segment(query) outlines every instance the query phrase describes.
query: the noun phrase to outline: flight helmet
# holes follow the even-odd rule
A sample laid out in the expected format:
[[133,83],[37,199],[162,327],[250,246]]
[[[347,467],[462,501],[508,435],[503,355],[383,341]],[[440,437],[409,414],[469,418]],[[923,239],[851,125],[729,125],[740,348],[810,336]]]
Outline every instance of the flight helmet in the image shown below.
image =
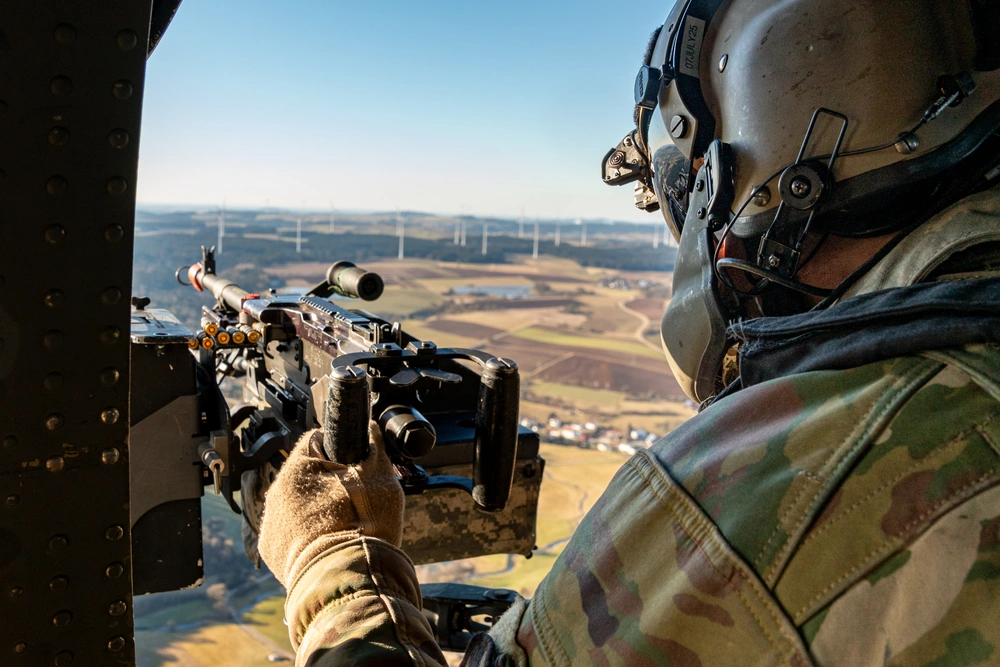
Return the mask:
[[664,350],[681,387],[694,400],[705,401],[723,387],[722,362],[731,346],[725,331],[737,317],[796,313],[822,299],[821,307],[833,302],[849,285],[826,291],[800,282],[796,276],[824,235],[863,237],[893,234],[895,241],[956,200],[996,182],[1000,169],[1000,3],[990,0],[677,0],[663,25],[653,33],[635,83],[635,128],[603,158],[602,179],[610,185],[635,184],[636,206],[647,211],[660,210],[679,245],[674,274],[674,294],[660,327]]

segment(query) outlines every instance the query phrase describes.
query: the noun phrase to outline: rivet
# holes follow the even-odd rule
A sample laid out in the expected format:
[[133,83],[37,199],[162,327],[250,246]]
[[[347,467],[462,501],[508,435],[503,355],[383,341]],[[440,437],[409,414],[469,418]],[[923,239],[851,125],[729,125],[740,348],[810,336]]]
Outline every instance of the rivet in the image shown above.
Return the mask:
[[696,181],[695,187],[696,191],[700,192],[704,190],[705,185],[705,181],[702,179],[700,179]]
[[74,657],[71,651],[62,651],[55,656],[54,663],[55,667],[67,667],[72,664]]
[[106,345],[111,345],[117,342],[120,336],[120,330],[116,327],[112,326],[108,326],[101,331],[99,335],[100,341]]
[[53,625],[57,627],[65,627],[72,621],[72,613],[67,610],[61,610],[54,615],[52,619]]
[[128,132],[123,129],[119,128],[111,131],[108,138],[110,145],[114,148],[121,149],[127,146],[130,138]]
[[123,528],[119,525],[111,525],[106,531],[106,539],[109,541],[116,541],[120,539],[124,536],[124,532]]
[[99,377],[101,383],[104,387],[109,388],[113,387],[118,381],[120,377],[119,371],[115,368],[106,368],[101,373]]
[[46,418],[44,424],[46,429],[50,431],[56,430],[62,426],[64,421],[62,415],[58,413],[51,413]]
[[102,411],[100,417],[102,422],[106,424],[116,424],[120,416],[120,411],[114,407],[109,407]]
[[19,642],[14,645],[14,650],[16,654],[22,654],[26,652],[27,648],[27,644],[23,642]]
[[72,80],[65,76],[55,76],[50,83],[50,90],[53,95],[60,96],[72,92],[73,88]]
[[65,193],[68,188],[68,184],[65,178],[61,176],[51,176],[46,183],[46,189],[49,194],[53,196],[59,196]]
[[55,40],[58,44],[65,45],[73,43],[76,37],[76,29],[71,25],[63,23],[57,26],[54,31],[53,35]]
[[114,97],[120,100],[125,100],[131,97],[133,93],[133,86],[128,80],[118,80],[113,85],[112,90]]
[[59,593],[64,591],[68,588],[69,582],[67,577],[63,576],[57,576],[50,581],[49,586],[50,591],[54,593]]
[[111,579],[115,579],[121,577],[124,572],[123,564],[115,562],[109,565],[106,569],[105,573],[107,578]]
[[127,189],[127,184],[124,178],[117,176],[108,180],[106,187],[108,193],[114,196],[119,196],[125,193]]
[[9,593],[12,598],[17,598],[22,596],[24,592],[23,588],[19,586],[15,586],[10,589]]
[[773,254],[769,256],[768,261],[769,266],[773,268],[778,268],[781,263],[781,259],[777,255]]
[[49,550],[53,552],[59,552],[65,550],[68,546],[68,538],[64,535],[56,535],[49,539],[48,546]]
[[766,185],[759,188],[753,198],[753,203],[758,207],[763,207],[767,206],[771,198],[771,191]]
[[126,642],[124,638],[120,636],[116,636],[109,640],[107,646],[108,650],[112,652],[117,652],[122,650],[125,646]]
[[724,72],[728,63],[728,54],[723,54],[719,62],[718,66],[718,70],[720,73]]
[[116,287],[108,287],[100,294],[101,301],[104,305],[109,306],[115,305],[120,302],[122,295],[121,290]]
[[119,449],[111,447],[102,451],[101,458],[103,464],[108,465],[116,464],[120,457]]
[[44,296],[44,302],[46,306],[55,308],[65,302],[65,293],[57,289],[51,289]]
[[49,330],[43,337],[43,346],[47,349],[51,350],[58,349],[62,344],[64,340],[64,334],[58,330]]
[[699,219],[704,219],[707,213],[706,209],[704,207],[700,207],[702,208],[697,209],[696,214]]
[[687,134],[688,121],[684,116],[676,115],[671,118],[669,129],[670,135],[675,139],[683,138]]
[[112,603],[109,607],[109,614],[113,616],[118,616],[123,615],[127,610],[127,605],[123,600],[119,600]]
[[47,390],[52,391],[56,390],[62,387],[64,383],[64,378],[62,374],[57,372],[49,372],[44,379],[44,386]]
[[62,146],[68,142],[70,133],[67,128],[60,126],[56,126],[51,128],[48,134],[48,141],[53,146]]
[[132,49],[136,46],[138,39],[136,33],[131,30],[126,29],[119,32],[116,38],[116,42],[119,48],[123,51],[128,51]]
[[8,435],[3,438],[3,448],[11,448],[17,445],[17,438],[12,435]]
[[61,456],[51,456],[46,461],[46,469],[53,473],[61,472],[65,467],[65,459]]
[[65,239],[66,233],[65,228],[58,224],[51,224],[45,230],[44,237],[47,242],[53,245],[58,245]]
[[104,237],[107,242],[114,243],[121,241],[124,236],[124,230],[119,224],[113,224],[106,227],[104,231]]
[[7,506],[16,506],[19,502],[19,496],[15,494],[11,494],[6,497],[5,502]]

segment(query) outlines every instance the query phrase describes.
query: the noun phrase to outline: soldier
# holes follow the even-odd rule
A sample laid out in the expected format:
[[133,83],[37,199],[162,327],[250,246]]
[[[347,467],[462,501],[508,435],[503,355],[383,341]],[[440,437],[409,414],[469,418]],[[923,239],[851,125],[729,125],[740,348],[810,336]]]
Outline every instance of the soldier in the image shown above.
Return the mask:
[[[704,406],[698,416],[624,465],[529,602],[519,601],[488,634],[477,637],[464,658],[469,665],[659,664],[670,665],[966,665],[1000,662],[1000,207],[1000,4],[987,0],[731,0],[679,1],[650,42],[636,88],[636,128],[605,161],[605,181],[637,180],[638,203],[649,210],[659,204],[680,245],[675,271],[675,293],[662,324],[664,348],[681,386]],[[324,461],[316,435],[307,435],[285,464],[267,499],[259,549],[288,592],[286,616],[301,665],[444,663],[421,611],[415,571],[399,546],[402,497],[377,438],[371,459],[350,468]]]

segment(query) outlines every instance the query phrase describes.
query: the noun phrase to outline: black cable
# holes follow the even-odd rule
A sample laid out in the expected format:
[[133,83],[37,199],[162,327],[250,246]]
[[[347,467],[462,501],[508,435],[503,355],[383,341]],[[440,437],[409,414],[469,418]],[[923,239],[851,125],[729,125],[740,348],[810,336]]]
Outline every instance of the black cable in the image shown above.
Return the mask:
[[730,258],[718,259],[717,266],[724,268],[735,268],[760,277],[767,281],[797,292],[819,297],[826,297],[831,294],[832,290],[817,288],[792,280],[783,277],[747,261]]

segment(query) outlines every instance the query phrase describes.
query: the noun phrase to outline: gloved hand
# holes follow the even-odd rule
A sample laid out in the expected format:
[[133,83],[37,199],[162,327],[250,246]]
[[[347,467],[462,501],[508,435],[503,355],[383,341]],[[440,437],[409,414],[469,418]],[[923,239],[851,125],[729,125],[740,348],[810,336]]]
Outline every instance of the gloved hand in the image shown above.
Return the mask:
[[363,536],[381,539],[397,547],[401,545],[404,495],[384,448],[379,427],[372,422],[370,429],[371,450],[367,459],[356,465],[344,465],[328,461],[322,448],[323,436],[321,429],[306,432],[290,454],[267,491],[258,544],[259,552],[277,579],[288,588],[306,566],[322,552],[336,545]]

